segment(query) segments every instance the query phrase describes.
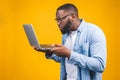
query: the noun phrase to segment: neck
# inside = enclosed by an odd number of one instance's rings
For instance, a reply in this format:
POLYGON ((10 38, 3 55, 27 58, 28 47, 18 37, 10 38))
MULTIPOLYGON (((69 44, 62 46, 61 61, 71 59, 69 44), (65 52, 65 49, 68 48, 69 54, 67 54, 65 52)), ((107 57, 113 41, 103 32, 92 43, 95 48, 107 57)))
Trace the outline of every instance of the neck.
POLYGON ((79 19, 76 19, 73 24, 74 24, 72 30, 73 31, 77 30, 78 26, 79 28, 80 23, 81 23, 79 19))

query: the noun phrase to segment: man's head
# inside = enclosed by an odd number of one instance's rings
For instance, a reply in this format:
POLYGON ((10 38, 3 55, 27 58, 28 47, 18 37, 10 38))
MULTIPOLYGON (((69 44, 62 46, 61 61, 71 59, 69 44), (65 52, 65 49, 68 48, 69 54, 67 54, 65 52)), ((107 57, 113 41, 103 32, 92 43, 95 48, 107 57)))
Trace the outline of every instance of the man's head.
POLYGON ((78 22, 79 21, 78 12, 77 8, 72 4, 65 4, 61 6, 57 9, 56 14, 56 20, 59 27, 62 33, 64 34, 73 30, 76 30, 76 27, 79 25, 76 25, 78 22))

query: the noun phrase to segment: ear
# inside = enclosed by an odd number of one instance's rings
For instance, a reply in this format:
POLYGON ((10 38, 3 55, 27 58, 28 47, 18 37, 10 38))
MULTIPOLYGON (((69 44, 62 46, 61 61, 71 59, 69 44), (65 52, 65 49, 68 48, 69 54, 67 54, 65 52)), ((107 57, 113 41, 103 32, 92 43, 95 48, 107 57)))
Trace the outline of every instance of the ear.
POLYGON ((70 17, 71 22, 73 22, 75 18, 75 15, 73 13, 70 17))

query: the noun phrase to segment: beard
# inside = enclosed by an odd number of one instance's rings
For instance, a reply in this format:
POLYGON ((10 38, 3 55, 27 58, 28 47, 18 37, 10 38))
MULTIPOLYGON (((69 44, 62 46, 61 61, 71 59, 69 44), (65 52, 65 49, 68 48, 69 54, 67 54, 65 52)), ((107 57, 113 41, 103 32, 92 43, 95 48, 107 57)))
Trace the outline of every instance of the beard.
POLYGON ((72 23, 69 19, 65 26, 61 29, 62 34, 69 33, 71 30, 72 23))

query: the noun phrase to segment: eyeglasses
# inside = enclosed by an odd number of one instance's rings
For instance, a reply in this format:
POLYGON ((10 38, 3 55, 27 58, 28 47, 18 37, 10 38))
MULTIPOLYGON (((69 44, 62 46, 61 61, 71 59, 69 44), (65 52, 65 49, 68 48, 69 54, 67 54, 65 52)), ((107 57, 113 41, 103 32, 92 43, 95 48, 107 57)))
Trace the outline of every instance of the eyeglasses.
POLYGON ((72 14, 69 14, 61 18, 56 18, 54 19, 58 22, 60 22, 64 19, 70 15, 72 14))

